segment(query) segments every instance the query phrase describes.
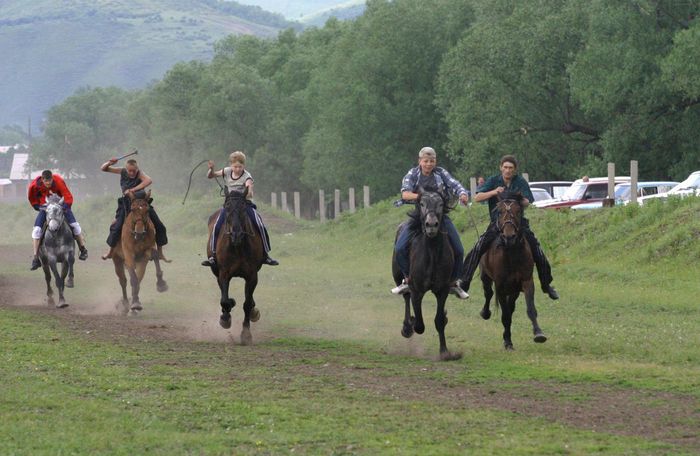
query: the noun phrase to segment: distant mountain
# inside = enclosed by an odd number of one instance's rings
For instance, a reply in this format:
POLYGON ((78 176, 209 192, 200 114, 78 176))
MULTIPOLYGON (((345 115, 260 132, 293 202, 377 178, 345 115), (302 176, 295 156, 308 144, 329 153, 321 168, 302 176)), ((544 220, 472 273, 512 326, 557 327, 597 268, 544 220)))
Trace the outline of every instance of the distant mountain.
POLYGON ((10 124, 26 125, 30 115, 34 125, 39 124, 48 108, 60 102, 80 87, 114 85, 125 88, 141 88, 154 79, 158 79, 177 62, 196 59, 207 60, 213 55, 213 43, 230 34, 249 34, 259 36, 275 36, 279 30, 291 27, 300 28, 300 24, 287 21, 282 15, 268 12, 257 6, 243 5, 231 1, 211 0, 8 0, 0 2, 0 95, 0 126, 10 124))
POLYGON ((357 16, 348 15, 344 10, 351 9, 362 12, 364 10, 365 0, 239 0, 242 4, 259 6, 265 10, 282 14, 288 19, 301 22, 307 24, 309 20, 313 21, 318 17, 327 13, 332 10, 335 10, 337 14, 328 14, 326 18, 333 16, 341 19, 352 18, 357 16))
POLYGON ((328 19, 332 17, 341 20, 350 20, 362 15, 365 11, 366 5, 364 2, 360 3, 352 2, 345 2, 343 5, 339 6, 302 17, 299 21, 306 27, 312 26, 321 27, 325 24, 328 19))

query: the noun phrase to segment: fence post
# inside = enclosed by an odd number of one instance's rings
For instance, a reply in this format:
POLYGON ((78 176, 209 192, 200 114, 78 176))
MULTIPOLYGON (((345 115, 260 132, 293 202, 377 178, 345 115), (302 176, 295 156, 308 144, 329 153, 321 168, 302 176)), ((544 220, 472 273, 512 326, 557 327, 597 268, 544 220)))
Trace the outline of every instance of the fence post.
POLYGON ((288 212, 287 195, 287 193, 285 192, 281 192, 281 207, 282 211, 287 212, 288 212))
POLYGON ((341 209, 340 208, 340 191, 339 189, 335 189, 334 194, 334 219, 335 219, 339 218, 341 209))
POLYGON ((470 199, 474 197, 476 194, 477 184, 477 180, 475 177, 471 177, 470 180, 470 191, 471 195, 470 199))
POLYGON ((326 220, 326 215, 325 198, 325 194, 324 190, 319 190, 319 212, 320 220, 323 224, 326 220))
POLYGON ((363 186, 363 197, 364 207, 365 209, 369 208, 370 204, 370 190, 369 186, 363 186))
POLYGON ((634 160, 630 160, 630 175, 631 179, 630 192, 631 190, 630 197, 630 201, 633 205, 637 203, 638 181, 638 161, 634 160))
POLYGON ((294 205, 294 214, 297 219, 301 218, 300 198, 300 194, 299 192, 295 192, 293 193, 294 205))
POLYGON ((522 177, 528 182, 529 182, 529 174, 527 173, 522 173, 522 177))
POLYGON ((277 196, 276 192, 272 192, 271 195, 271 200, 270 204, 273 209, 276 209, 277 207, 277 196))
POLYGON ((608 166, 608 198, 614 198, 615 175, 615 164, 609 161, 608 166))
POLYGON ((348 191, 349 195, 349 211, 350 213, 354 213, 356 209, 355 206, 355 189, 351 187, 348 191))

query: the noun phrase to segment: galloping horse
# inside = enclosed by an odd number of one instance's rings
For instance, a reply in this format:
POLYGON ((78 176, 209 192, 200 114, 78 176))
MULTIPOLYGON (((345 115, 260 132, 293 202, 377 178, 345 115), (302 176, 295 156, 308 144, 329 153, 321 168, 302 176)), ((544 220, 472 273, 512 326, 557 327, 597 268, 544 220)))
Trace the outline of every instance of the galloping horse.
POLYGON ((141 191, 130 195, 130 209, 123 225, 120 242, 115 249, 112 258, 122 291, 122 311, 134 315, 143 309, 139 298, 140 284, 143 278, 149 260, 153 260, 156 268, 157 284, 157 290, 162 293, 168 289, 160 264, 160 259, 156 249, 155 236, 155 228, 148 214, 149 206, 150 191, 146 192, 141 191), (132 300, 130 309, 126 291, 126 278, 124 270, 125 266, 129 273, 132 295, 132 300))
MULTIPOLYGON (((461 358, 461 353, 452 353, 447 349, 444 331, 448 321, 445 306, 450 287, 450 278, 454 262, 454 255, 446 232, 441 229, 443 214, 448 211, 443 198, 439 193, 421 189, 416 204, 416 209, 410 214, 411 220, 402 224, 397 231, 397 237, 401 229, 407 229, 419 222, 421 229, 412 240, 410 246, 410 278, 409 282, 410 294, 404 294, 405 306, 405 316, 401 333, 406 338, 412 337, 414 331, 421 335, 425 329, 422 313, 422 300, 426 292, 431 291, 437 297, 437 309, 434 322, 439 335, 441 360, 456 360, 461 358), (411 316, 411 302, 415 316, 411 316)), ((397 285, 401 283, 403 278, 394 253, 392 260, 392 270, 394 279, 397 285)))
POLYGON ((47 228, 42 238, 39 251, 39 255, 45 276, 47 287, 48 304, 54 304, 51 282, 51 271, 53 273, 59 293, 59 302, 55 304, 57 308, 63 308, 68 306, 64 298, 64 287, 73 288, 73 267, 75 260, 75 243, 72 231, 65 219, 63 207, 63 198, 56 195, 50 195, 43 210, 47 212, 47 228), (60 274, 56 263, 62 263, 62 268, 60 274))
POLYGON ((501 306, 502 314, 501 318, 504 329, 503 336, 505 350, 514 350, 511 338, 511 323, 516 301, 521 291, 525 294, 527 309, 527 314, 532 323, 535 343, 544 343, 547 339, 537 323, 537 312, 534 301, 534 284, 532 275, 534 262, 530 247, 521 230, 522 209, 521 202, 523 196, 519 193, 504 193, 499 196, 499 201, 495 209, 498 213, 496 227, 499 233, 499 237, 490 247, 480 260, 481 276, 485 298, 485 304, 480 313, 483 319, 488 320, 491 315, 489 304, 494 294, 491 286, 495 282, 496 304, 501 306))
MULTIPOLYGON (((253 294, 258 282, 258 272, 263 264, 264 256, 264 250, 262 238, 258 235, 247 214, 247 203, 246 198, 248 191, 247 187, 243 192, 227 191, 224 205, 225 217, 224 224, 216 241, 216 265, 211 268, 217 279, 221 294, 220 302, 222 313, 219 320, 221 327, 227 329, 231 327, 231 311, 237 302, 229 295, 229 287, 232 277, 240 277, 244 279, 245 283, 244 319, 242 324, 241 341, 243 345, 252 345, 252 336, 250 330, 250 322, 257 322, 260 317, 260 312, 255 306, 253 294)), ((216 221, 221 210, 210 216, 208 224, 210 239, 213 235, 216 221)), ((207 243, 207 256, 212 257, 211 242, 207 243)))

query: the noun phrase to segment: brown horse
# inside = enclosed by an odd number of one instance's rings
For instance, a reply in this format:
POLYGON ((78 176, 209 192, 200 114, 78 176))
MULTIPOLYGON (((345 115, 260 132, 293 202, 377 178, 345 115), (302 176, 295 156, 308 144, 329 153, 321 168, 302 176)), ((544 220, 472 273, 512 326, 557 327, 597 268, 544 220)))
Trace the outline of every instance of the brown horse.
POLYGON ((123 312, 134 315, 143 309, 139 297, 140 284, 143 278, 149 260, 153 260, 156 268, 157 282, 157 290, 162 293, 168 289, 160 264, 160 259, 156 249, 155 236, 155 227, 148 214, 150 191, 146 193, 138 191, 135 197, 133 193, 129 195, 130 209, 122 227, 120 243, 115 248, 112 258, 122 291, 122 297, 121 304, 123 312), (132 300, 130 308, 128 306, 129 302, 127 297, 125 267, 129 273, 132 295, 132 300))
POLYGON ((224 211, 224 223, 217 238, 215 255, 216 263, 211 269, 217 279, 221 294, 220 303, 222 311, 220 318, 220 325, 226 329, 231 327, 231 311, 237 302, 229 295, 229 287, 232 277, 240 277, 244 279, 245 283, 244 319, 242 324, 241 341, 243 345, 252 345, 252 336, 250 330, 250 322, 257 322, 260 317, 260 312, 255 306, 253 294, 258 282, 258 272, 262 266, 265 254, 262 239, 258 234, 247 213, 249 204, 246 199, 248 188, 243 192, 227 191, 223 209, 216 212, 209 218, 209 241, 207 245, 207 254, 210 258, 213 254, 211 248, 211 237, 214 231, 215 224, 220 212, 224 211))
POLYGON ((495 282, 496 304, 500 306, 502 311, 503 337, 505 350, 514 350, 511 338, 511 323, 516 301, 521 291, 525 294, 527 309, 527 314, 532 323, 535 343, 544 343, 547 339, 537 323, 537 311, 535 307, 534 296, 533 267, 534 263, 532 253, 528 243, 520 229, 523 209, 521 205, 522 197, 521 193, 502 193, 499 198, 496 209, 498 216, 495 226, 499 234, 498 240, 494 241, 480 260, 481 274, 485 298, 485 303, 480 315, 487 321, 491 315, 489 304, 494 294, 491 286, 495 282))

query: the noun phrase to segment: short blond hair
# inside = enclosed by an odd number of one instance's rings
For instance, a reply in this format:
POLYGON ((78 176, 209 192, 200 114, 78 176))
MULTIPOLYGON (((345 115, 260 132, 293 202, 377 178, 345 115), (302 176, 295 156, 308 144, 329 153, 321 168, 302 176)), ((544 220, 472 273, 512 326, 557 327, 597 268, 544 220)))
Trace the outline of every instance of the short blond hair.
POLYGON ((240 151, 235 151, 230 154, 229 159, 230 163, 234 163, 237 162, 243 165, 245 165, 246 161, 246 157, 244 153, 240 151))
POLYGON ((427 147, 424 147, 420 150, 418 155, 419 159, 428 158, 432 158, 436 159, 436 154, 435 150, 431 147, 425 146, 427 147))

